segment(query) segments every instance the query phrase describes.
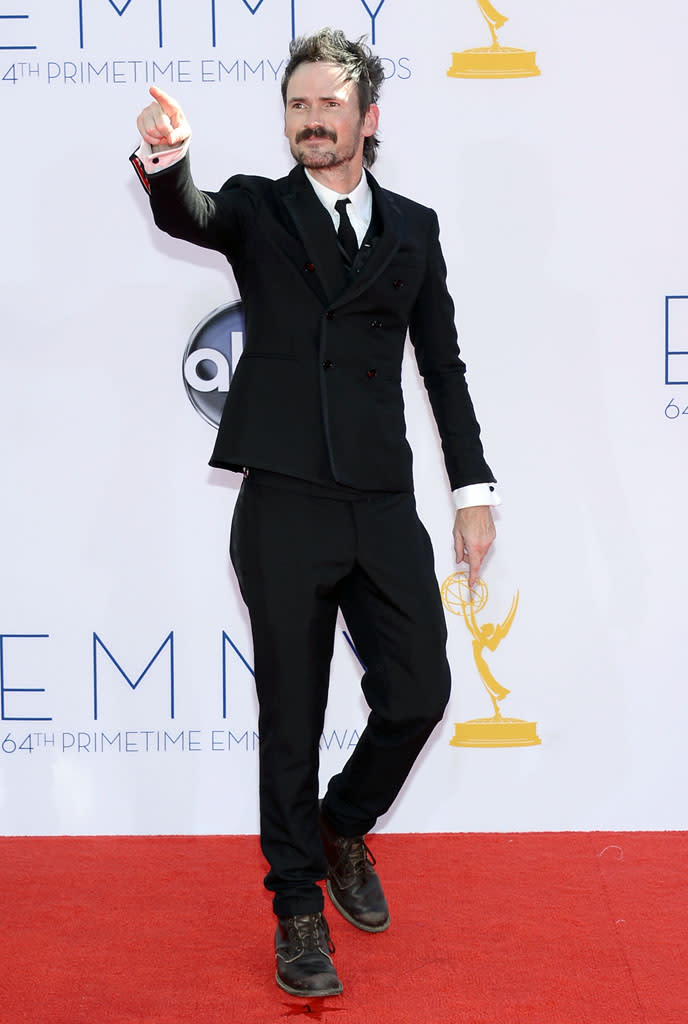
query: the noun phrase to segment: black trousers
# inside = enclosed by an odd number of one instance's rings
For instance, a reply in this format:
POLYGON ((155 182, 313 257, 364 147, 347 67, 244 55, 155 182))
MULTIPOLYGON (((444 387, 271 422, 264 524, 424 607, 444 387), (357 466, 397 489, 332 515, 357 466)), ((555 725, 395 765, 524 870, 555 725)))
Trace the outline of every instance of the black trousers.
POLYGON ((323 728, 337 615, 339 607, 366 671, 361 682, 370 713, 367 724, 343 770, 329 781, 323 812, 335 831, 344 836, 364 835, 391 806, 428 737, 441 718, 449 698, 450 677, 446 654, 446 626, 434 569, 431 542, 417 515, 413 494, 372 495, 319 488, 296 481, 293 490, 287 478, 252 472, 243 482, 232 522, 231 557, 252 625, 256 685, 259 703, 261 847, 270 867, 264 883, 274 893, 273 908, 280 917, 322 910, 324 897, 317 883, 327 875, 318 825, 319 743, 323 728))

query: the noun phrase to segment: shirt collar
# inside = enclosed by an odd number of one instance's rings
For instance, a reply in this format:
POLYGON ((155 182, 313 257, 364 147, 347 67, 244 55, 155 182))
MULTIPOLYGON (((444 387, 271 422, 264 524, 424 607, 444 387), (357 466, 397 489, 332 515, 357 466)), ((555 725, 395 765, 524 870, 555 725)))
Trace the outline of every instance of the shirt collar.
POLYGON ((336 202, 340 199, 348 197, 354 210, 361 220, 369 220, 372 212, 372 193, 364 170, 362 172, 360 181, 349 194, 341 194, 320 183, 310 174, 308 169, 304 167, 305 173, 312 185, 316 194, 325 207, 332 213, 336 202))

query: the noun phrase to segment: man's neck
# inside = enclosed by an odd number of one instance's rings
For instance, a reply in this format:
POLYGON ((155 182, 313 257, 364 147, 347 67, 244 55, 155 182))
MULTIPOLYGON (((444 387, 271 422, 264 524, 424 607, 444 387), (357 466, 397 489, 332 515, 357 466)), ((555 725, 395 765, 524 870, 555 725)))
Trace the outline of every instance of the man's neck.
POLYGON ((348 162, 337 166, 326 168, 307 168, 310 175, 317 181, 324 186, 342 195, 348 195, 354 190, 361 180, 363 172, 362 163, 353 164, 348 162))

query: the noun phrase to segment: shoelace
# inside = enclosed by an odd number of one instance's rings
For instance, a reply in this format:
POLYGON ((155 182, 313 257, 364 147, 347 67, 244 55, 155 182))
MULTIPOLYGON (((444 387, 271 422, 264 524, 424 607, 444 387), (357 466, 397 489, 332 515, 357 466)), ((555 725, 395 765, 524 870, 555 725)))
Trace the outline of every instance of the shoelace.
POLYGON ((376 863, 376 859, 362 837, 344 840, 340 839, 337 844, 340 848, 341 852, 334 871, 337 876, 342 868, 352 870, 354 874, 366 876, 376 863))
POLYGON ((324 937, 330 954, 335 953, 335 947, 331 939, 328 925, 321 913, 305 915, 298 915, 292 918, 289 927, 289 940, 299 944, 305 951, 309 952, 318 950, 320 946, 320 929, 324 937))

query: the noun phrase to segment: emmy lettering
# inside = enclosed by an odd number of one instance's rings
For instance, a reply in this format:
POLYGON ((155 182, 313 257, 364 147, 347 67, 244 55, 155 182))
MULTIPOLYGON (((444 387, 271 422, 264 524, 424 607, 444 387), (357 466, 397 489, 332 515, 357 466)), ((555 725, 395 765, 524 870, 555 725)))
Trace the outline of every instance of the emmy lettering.
POLYGON ((484 581, 479 578, 473 591, 469 588, 467 572, 457 572, 445 579, 441 587, 442 602, 447 610, 462 617, 472 639, 473 656, 479 675, 492 703, 494 714, 489 718, 482 718, 455 724, 455 733, 450 745, 465 747, 504 747, 537 745, 541 743, 536 731, 537 723, 502 716, 499 705, 511 692, 494 677, 484 655, 485 649, 494 652, 511 628, 518 608, 519 591, 514 597, 507 615, 501 623, 478 622, 476 616, 486 605, 489 592, 484 581))
POLYGON ((498 30, 505 24, 508 18, 497 10, 489 0, 476 0, 490 30, 492 41, 491 46, 474 48, 452 53, 452 64, 447 73, 448 77, 463 78, 512 78, 533 77, 539 75, 540 71, 536 64, 534 52, 500 45, 497 35, 498 30))

